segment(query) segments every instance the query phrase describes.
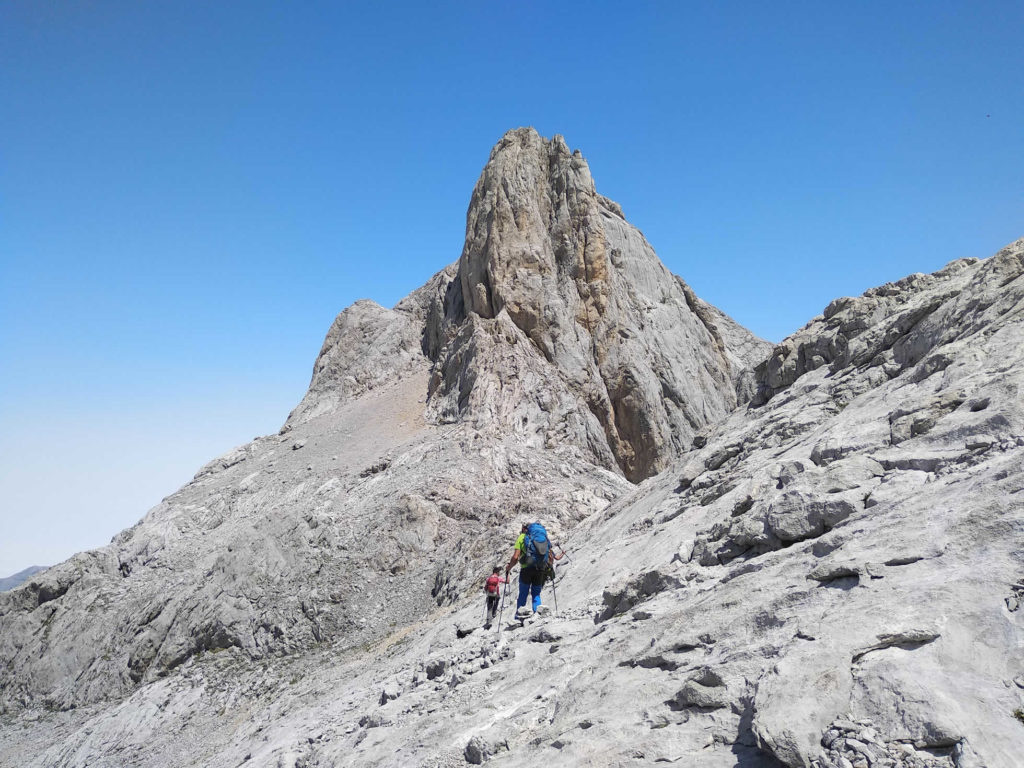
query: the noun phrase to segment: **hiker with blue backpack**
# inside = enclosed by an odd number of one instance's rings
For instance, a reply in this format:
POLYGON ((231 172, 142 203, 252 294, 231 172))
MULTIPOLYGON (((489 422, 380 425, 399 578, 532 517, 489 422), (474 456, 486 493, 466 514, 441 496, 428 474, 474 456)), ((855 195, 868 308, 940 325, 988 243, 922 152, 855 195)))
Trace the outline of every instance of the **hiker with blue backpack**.
POLYGON ((534 614, 541 604, 541 590, 546 580, 553 575, 553 561, 561 559, 562 555, 555 556, 545 528, 538 522, 522 525, 521 533, 516 541, 512 556, 505 570, 506 579, 517 562, 521 567, 517 603, 517 618, 524 612, 528 596, 532 598, 531 605, 534 614))

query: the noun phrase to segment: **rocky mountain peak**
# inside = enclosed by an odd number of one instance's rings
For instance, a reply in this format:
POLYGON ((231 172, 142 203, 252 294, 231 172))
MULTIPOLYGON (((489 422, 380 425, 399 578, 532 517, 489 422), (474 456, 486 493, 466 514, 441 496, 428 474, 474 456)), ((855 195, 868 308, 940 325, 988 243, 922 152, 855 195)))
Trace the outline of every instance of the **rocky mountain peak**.
POLYGON ((521 128, 508 132, 494 148, 473 192, 467 216, 466 240, 459 264, 462 302, 467 311, 491 319, 504 309, 550 359, 554 356, 554 340, 567 330, 544 321, 542 301, 550 297, 552 280, 571 281, 565 288, 575 288, 579 317, 586 329, 607 309, 608 263, 604 231, 600 224, 601 209, 589 168, 579 151, 572 154, 561 135, 547 141, 531 128, 521 128))
MULTIPOLYGON (((566 439, 583 447, 591 459, 637 481, 657 472, 701 430, 716 422, 750 394, 744 389, 751 367, 765 355, 769 346, 696 297, 683 281, 669 273, 640 232, 627 223, 619 206, 596 192, 589 167, 579 150, 571 151, 561 136, 546 140, 530 127, 508 132, 496 145, 474 189, 468 211, 465 243, 458 265, 456 289, 445 294, 444 321, 428 332, 438 350, 431 388, 431 410, 440 420, 473 419, 503 431, 526 431, 546 442, 566 439), (483 399, 471 392, 484 379, 508 386, 510 379, 544 381, 545 401, 554 387, 569 404, 573 426, 566 428, 564 417, 539 401, 539 411, 524 423, 520 407, 513 408, 517 420, 509 421, 490 395, 483 399), (523 353, 510 356, 498 348, 525 341, 523 353)), ((538 397, 520 389, 518 402, 538 397)))
POLYGON ((582 459, 639 481, 661 470, 702 431, 719 421, 753 393, 753 366, 768 354, 770 346, 697 297, 682 279, 669 273, 641 233, 626 221, 619 205, 597 193, 586 159, 560 136, 545 140, 531 127, 508 131, 492 150, 469 201, 465 242, 460 259, 390 310, 370 302, 360 301, 337 316, 316 362, 309 392, 289 419, 286 429, 329 412, 373 389, 431 368, 425 409, 433 424, 465 424, 492 436, 512 436, 530 446, 574 446, 582 459))

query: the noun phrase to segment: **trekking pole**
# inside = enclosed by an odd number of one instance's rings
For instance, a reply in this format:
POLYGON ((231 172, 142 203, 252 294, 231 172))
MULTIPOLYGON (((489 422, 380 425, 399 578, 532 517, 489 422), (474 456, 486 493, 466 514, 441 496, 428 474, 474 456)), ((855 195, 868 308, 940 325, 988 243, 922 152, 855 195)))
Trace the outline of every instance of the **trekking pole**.
POLYGON ((500 636, 502 626, 502 622, 503 608, 508 587, 508 583, 506 579, 502 596, 499 614, 498 635, 500 636))
POLYGON ((555 614, 557 617, 558 613, 557 592, 555 585, 555 580, 553 571, 551 581, 553 597, 555 605, 555 614))

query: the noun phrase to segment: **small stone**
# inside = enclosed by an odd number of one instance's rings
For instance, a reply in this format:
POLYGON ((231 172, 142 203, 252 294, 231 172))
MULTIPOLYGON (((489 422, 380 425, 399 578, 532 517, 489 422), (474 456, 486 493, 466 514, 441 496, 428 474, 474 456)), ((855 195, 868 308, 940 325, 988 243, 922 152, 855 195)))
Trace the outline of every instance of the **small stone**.
POLYGON ((453 689, 464 682, 468 679, 468 675, 454 672, 448 682, 449 689, 453 689))
POLYGON ((882 579, 885 575, 883 566, 875 563, 868 563, 863 567, 871 579, 882 579))
POLYGON ((692 679, 686 682, 682 688, 675 694, 674 701, 678 707, 696 707, 705 709, 727 708, 731 702, 727 688, 719 681, 705 679, 692 679))
POLYGON ((553 631, 546 627, 541 627, 540 629, 532 634, 529 639, 531 642, 540 643, 550 643, 557 642, 562 639, 562 635, 556 630, 553 631))
POLYGON ((839 739, 841 735, 839 731, 835 729, 829 729, 824 734, 821 742, 824 747, 831 748, 835 742, 839 739))
POLYGON ((380 699, 380 704, 383 705, 390 701, 394 700, 400 697, 402 693, 402 689, 400 685, 397 681, 390 681, 383 686, 380 699))
POLYGON ((467 744, 464 750, 464 757, 467 762, 474 765, 479 765, 492 755, 492 751, 490 747, 480 736, 473 736, 467 744))
POLYGON ((307 441, 303 440, 297 440, 292 444, 291 448, 294 452, 294 450, 298 450, 304 447, 307 441))
POLYGON ((692 459, 684 467, 679 477, 679 483, 676 489, 677 493, 690 487, 694 482, 704 471, 704 464, 696 459, 692 459))
POLYGON ((391 725, 391 721, 382 715, 377 713, 371 713, 360 718, 359 724, 367 729, 382 727, 386 727, 391 725))
POLYGON ((428 680, 432 680, 444 674, 448 667, 448 661, 445 659, 438 659, 428 662, 425 668, 426 677, 428 680))

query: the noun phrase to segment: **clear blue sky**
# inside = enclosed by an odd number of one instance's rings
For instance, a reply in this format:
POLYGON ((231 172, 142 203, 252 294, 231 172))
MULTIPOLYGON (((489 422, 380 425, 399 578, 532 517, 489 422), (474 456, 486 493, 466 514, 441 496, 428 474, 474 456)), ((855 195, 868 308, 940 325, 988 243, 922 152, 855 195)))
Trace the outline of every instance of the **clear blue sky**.
POLYGON ((562 134, 589 159, 599 191, 618 201, 668 265, 702 295, 769 340, 779 340, 818 313, 831 299, 965 256, 986 256, 1024 233, 1024 70, 1020 57, 1024 7, 1020 2, 391 3, 6 0, 0 14, 0 576, 105 543, 220 452, 278 428, 305 390, 316 354, 333 316, 358 297, 391 305, 459 255, 469 194, 493 143, 509 128, 533 124, 543 135, 562 134))

